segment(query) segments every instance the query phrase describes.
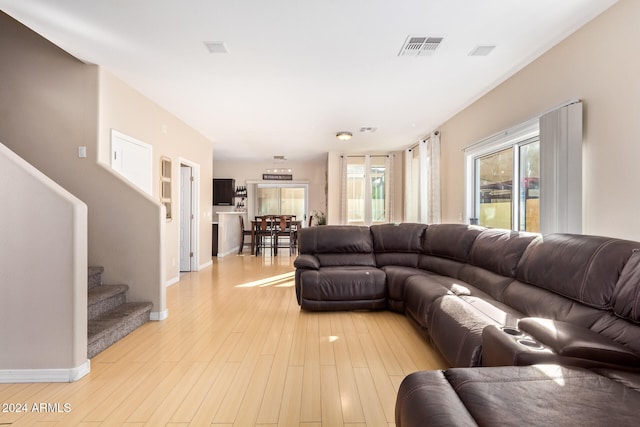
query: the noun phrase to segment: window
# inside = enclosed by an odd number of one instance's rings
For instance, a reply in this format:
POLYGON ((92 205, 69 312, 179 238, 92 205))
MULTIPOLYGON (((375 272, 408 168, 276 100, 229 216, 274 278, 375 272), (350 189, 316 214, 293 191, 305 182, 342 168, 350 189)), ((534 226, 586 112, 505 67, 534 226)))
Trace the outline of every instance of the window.
POLYGON ((346 164, 346 168, 344 181, 345 191, 343 191, 343 206, 346 210, 343 222, 353 225, 365 225, 390 222, 390 198, 389 194, 390 160, 389 156, 368 156, 358 156, 342 157, 346 164))
POLYGON ((523 231, 539 232, 539 136, 530 139, 514 142, 514 145, 504 149, 475 157, 474 164, 476 178, 474 187, 475 209, 475 217, 479 225, 492 228, 513 229, 523 231))
POLYGON ((581 233, 582 187, 581 183, 582 167, 582 103, 573 102, 545 114, 540 117, 481 141, 465 149, 466 211, 470 223, 486 227, 545 233, 558 232, 581 233))

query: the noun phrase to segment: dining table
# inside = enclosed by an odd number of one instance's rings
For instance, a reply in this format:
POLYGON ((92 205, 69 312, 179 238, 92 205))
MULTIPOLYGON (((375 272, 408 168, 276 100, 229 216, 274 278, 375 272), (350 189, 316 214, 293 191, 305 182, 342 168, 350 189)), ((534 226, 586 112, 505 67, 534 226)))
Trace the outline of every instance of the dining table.
MULTIPOLYGON (((256 254, 257 248, 256 231, 260 228, 262 221, 261 219, 255 219, 250 221, 251 225, 251 255, 256 254)), ((267 223, 267 230, 271 231, 275 231, 275 227, 279 224, 278 215, 274 215, 272 216, 268 216, 267 223)), ((272 233, 273 241, 273 253, 275 257, 277 255, 278 245, 278 233, 272 233)), ((301 227, 302 221, 294 219, 290 221, 290 226, 293 230, 297 230, 301 227)))

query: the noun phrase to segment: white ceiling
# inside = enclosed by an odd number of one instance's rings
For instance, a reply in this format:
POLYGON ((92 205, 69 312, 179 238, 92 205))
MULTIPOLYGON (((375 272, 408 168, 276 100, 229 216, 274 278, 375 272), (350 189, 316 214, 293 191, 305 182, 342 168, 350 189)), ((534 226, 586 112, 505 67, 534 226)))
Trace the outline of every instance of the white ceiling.
POLYGON ((273 155, 284 155, 290 160, 311 158, 330 151, 398 150, 409 146, 613 4, 616 0, 111 0, 0 0, 1 9, 83 61, 101 65, 212 140, 215 159, 238 158, 271 159, 273 155), (445 37, 433 56, 410 57, 397 55, 409 35, 445 37), (203 43, 222 40, 230 54, 210 54, 203 43), (496 45, 489 57, 472 57, 468 55, 477 45, 496 45), (337 131, 351 131, 355 136, 347 143, 335 139, 337 131), (362 126, 378 127, 375 133, 359 133, 362 126))

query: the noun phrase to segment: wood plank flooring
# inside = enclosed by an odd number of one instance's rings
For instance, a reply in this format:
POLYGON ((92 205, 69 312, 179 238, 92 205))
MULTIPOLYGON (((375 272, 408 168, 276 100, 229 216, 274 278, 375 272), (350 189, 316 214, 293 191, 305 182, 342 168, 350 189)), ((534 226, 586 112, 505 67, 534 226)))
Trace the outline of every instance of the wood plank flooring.
POLYGON ((0 384, 0 404, 27 404, 29 413, 0 413, 0 425, 25 426, 266 426, 351 426, 393 426, 395 398, 399 384, 406 375, 417 370, 446 368, 446 363, 414 329, 403 315, 386 311, 313 313, 300 311, 295 298, 293 256, 232 256, 214 260, 213 266, 198 272, 183 274, 180 282, 167 289, 168 320, 160 322, 150 322, 91 360, 91 372, 78 382, 59 384, 0 384), (51 404, 47 412, 32 412, 34 404, 51 404))

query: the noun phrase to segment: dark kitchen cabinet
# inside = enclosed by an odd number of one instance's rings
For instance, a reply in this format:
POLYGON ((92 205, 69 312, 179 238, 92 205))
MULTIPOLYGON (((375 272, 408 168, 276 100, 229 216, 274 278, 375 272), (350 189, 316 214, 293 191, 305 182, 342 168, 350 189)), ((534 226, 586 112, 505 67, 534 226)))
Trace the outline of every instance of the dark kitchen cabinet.
POLYGON ((230 206, 234 205, 235 189, 235 179, 213 179, 213 205, 224 206, 230 206))

